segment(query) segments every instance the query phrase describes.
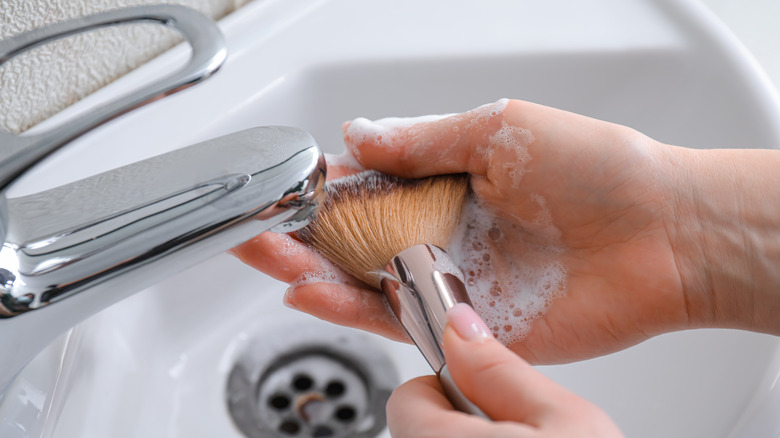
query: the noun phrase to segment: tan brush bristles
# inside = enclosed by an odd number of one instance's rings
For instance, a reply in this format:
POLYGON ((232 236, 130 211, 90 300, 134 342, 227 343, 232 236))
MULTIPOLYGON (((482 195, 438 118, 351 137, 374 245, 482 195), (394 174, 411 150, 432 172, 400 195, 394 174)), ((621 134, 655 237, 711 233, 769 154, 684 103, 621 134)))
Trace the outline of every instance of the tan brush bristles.
POLYGON ((427 243, 446 248, 458 224, 462 206, 466 197, 468 185, 468 176, 464 174, 439 176, 420 179, 402 179, 372 171, 368 171, 333 181, 326 186, 327 197, 321 209, 311 224, 298 232, 298 236, 344 270, 368 284, 379 288, 379 278, 371 273, 383 269, 390 259, 403 250, 415 245, 427 243))

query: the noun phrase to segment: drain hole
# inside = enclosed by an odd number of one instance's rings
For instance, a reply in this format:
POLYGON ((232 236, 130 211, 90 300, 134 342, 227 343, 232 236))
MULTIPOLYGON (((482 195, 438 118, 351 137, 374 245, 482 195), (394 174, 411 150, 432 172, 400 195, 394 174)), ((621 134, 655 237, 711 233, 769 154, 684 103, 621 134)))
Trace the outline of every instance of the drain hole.
POLYGON ((342 406, 337 409, 335 413, 335 417, 342 422, 349 422, 354 419, 356 415, 356 409, 350 406, 342 406))
POLYGON ((335 398, 340 396, 344 394, 346 388, 344 382, 337 380, 335 380, 328 383, 325 390, 326 395, 330 398, 335 398))
POLYGON ((287 435, 293 436, 297 434, 300 430, 300 426, 295 420, 289 419, 282 422, 279 427, 279 431, 287 435))
POLYGON ((290 399, 286 395, 282 394, 276 394, 269 399, 268 404, 272 407, 278 410, 283 410, 289 407, 291 403, 290 399))
POLYGON ((313 379, 307 375, 303 374, 297 374, 293 379, 292 385, 296 390, 301 391, 305 391, 310 389, 313 385, 313 379))
POLYGON ((397 384, 397 373, 392 364, 392 359, 360 333, 333 327, 313 326, 281 327, 279 334, 266 332, 248 345, 236 362, 228 377, 227 388, 227 401, 232 419, 247 438, 329 438, 375 438, 386 428, 385 405, 393 389, 397 384))
POLYGON ((333 437, 334 435, 334 431, 328 427, 326 426, 319 426, 312 432, 312 436, 316 438, 326 438, 333 437))

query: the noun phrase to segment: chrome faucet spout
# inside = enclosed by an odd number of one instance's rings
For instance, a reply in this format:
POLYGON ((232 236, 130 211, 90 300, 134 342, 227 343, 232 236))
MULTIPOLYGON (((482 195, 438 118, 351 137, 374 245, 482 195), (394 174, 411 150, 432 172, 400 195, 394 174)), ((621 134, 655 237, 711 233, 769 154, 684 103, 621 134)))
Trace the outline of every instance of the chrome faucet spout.
POLYGON ((12 199, 4 199, 2 223, 6 235, 0 251, 0 388, 4 387, 31 358, 61 333, 95 312, 170 275, 227 250, 267 230, 292 231, 305 225, 316 210, 323 195, 325 164, 317 144, 309 134, 299 129, 286 127, 261 127, 242 131, 168 153, 39 193, 12 199))
POLYGON ((129 22, 153 22, 178 29, 192 47, 191 60, 180 69, 132 93, 98 107, 46 132, 22 136, 0 131, 0 398, 19 371, 56 337, 89 316, 122 299, 173 274, 227 250, 267 230, 292 231, 308 223, 320 203, 325 176, 325 162, 315 140, 305 131, 288 127, 263 127, 249 129, 154 157, 46 191, 13 198, 7 194, 22 174, 76 137, 128 111, 189 86, 212 75, 227 57, 224 41, 216 23, 191 9, 173 4, 125 8, 55 24, 0 41, 0 64, 32 47, 82 31, 129 22))

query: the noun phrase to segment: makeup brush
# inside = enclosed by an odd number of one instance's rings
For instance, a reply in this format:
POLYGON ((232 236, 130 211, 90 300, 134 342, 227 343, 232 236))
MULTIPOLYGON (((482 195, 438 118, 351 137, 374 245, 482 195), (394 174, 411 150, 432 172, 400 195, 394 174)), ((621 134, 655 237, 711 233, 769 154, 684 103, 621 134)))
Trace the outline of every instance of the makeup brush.
POLYGON ((437 374, 453 406, 464 412, 485 416, 479 409, 465 398, 449 375, 442 349, 442 340, 447 310, 459 302, 470 303, 465 287, 463 274, 445 250, 457 227, 468 189, 468 176, 464 174, 436 176, 422 179, 402 179, 371 170, 328 182, 325 188, 326 198, 319 212, 308 226, 298 231, 299 238, 346 271, 369 285, 382 290, 396 316, 437 374))

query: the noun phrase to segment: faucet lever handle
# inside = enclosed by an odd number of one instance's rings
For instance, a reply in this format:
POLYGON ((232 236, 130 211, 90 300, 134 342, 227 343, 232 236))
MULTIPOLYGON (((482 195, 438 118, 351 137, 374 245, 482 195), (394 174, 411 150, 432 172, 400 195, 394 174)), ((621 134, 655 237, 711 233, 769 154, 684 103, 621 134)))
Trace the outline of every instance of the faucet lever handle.
POLYGON ((33 165, 55 150, 88 131, 129 111, 152 101, 188 87, 207 78, 219 69, 227 55, 224 39, 218 27, 214 21, 191 8, 177 5, 146 5, 119 9, 55 23, 13 36, 0 42, 0 65, 26 51, 53 41, 80 33, 121 24, 146 22, 157 23, 174 28, 182 34, 192 47, 192 54, 187 64, 170 74, 147 85, 141 89, 125 95, 91 110, 60 126, 37 134, 21 136, 0 131, 0 191, 4 190, 11 182, 33 165))

